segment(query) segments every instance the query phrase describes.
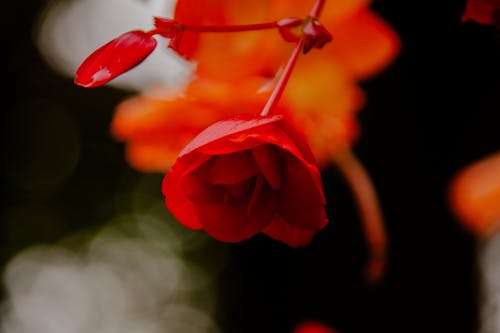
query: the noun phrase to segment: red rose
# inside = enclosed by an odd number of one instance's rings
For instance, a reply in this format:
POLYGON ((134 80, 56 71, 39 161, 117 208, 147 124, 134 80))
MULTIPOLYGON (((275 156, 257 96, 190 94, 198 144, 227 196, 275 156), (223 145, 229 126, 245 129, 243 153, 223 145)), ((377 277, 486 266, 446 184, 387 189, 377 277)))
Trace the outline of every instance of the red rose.
POLYGON ((163 190, 166 205, 179 222, 192 229, 203 229, 209 234, 220 241, 233 242, 242 241, 260 232, 294 247, 308 244, 314 234, 326 225, 325 200, 319 171, 309 147, 300 134, 280 115, 266 117, 242 118, 219 121, 206 129, 191 141, 181 152, 171 171, 164 177, 163 190))

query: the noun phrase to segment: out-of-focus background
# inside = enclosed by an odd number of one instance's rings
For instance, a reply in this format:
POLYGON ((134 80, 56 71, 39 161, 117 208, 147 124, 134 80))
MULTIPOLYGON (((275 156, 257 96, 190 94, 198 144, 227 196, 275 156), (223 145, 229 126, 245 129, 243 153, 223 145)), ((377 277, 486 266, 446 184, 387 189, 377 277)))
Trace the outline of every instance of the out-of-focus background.
POLYGON ((494 27, 459 21, 466 1, 443 1, 427 4, 388 0, 374 1, 371 7, 397 31, 402 41, 401 55, 387 70, 362 84, 367 97, 366 107, 358 114, 362 134, 353 149, 370 173, 377 188, 386 219, 390 244, 390 255, 387 277, 379 286, 366 285, 361 276, 367 252, 357 212, 350 192, 333 165, 323 173, 330 223, 307 248, 293 249, 260 235, 239 244, 224 244, 178 226, 162 207, 161 174, 142 174, 130 168, 125 159, 122 145, 111 137, 109 127, 115 105, 132 93, 110 87, 88 90, 73 85, 72 79, 56 73, 41 56, 34 42, 37 22, 47 1, 10 2, 2 20, 4 40, 4 106, 1 115, 1 185, 0 264, 4 278, 2 290, 4 333, 61 332, 288 332, 303 319, 319 319, 343 332, 476 332, 479 324, 478 242, 463 228, 450 210, 446 196, 449 180, 460 168, 500 149, 500 34, 494 27), (91 317, 99 326, 73 328, 91 317), (60 318, 60 325, 53 326, 49 319, 60 318))

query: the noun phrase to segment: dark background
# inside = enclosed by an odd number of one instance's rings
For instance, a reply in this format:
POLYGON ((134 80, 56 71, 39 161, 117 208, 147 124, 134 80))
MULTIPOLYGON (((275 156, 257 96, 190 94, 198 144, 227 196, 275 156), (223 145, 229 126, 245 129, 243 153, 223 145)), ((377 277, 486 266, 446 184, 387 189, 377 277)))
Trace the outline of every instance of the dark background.
MULTIPOLYGON (((478 287, 476 263, 476 240, 464 230, 450 211, 446 201, 446 190, 452 174, 464 166, 500 148, 499 58, 500 33, 493 27, 459 22, 466 1, 410 2, 409 1, 374 1, 372 8, 391 24, 401 37, 403 46, 400 56, 385 72, 362 84, 367 96, 367 106, 359 113, 362 135, 353 149, 369 171, 378 190, 387 225, 390 242, 390 260, 386 279, 378 286, 367 285, 361 278, 366 249, 356 207, 348 189, 334 166, 323 171, 330 223, 307 248, 293 250, 262 235, 229 247, 231 257, 219 280, 219 303, 218 320, 225 332, 290 332, 294 325, 304 319, 318 319, 345 333, 364 332, 475 332, 478 322, 478 287)), ((115 214, 108 204, 126 179, 132 180, 139 176, 124 161, 123 146, 112 139, 108 129, 114 106, 129 93, 106 87, 93 90, 84 90, 73 85, 71 79, 58 76, 45 64, 32 42, 32 25, 44 2, 31 0, 10 4, 3 16, 3 79, 6 104, 2 110, 1 137, 2 174, 1 178, 2 208, 0 263, 2 269, 16 253, 33 244, 55 242, 69 233, 104 223, 115 214), (64 120, 72 130, 64 137, 50 131, 51 123, 59 124, 64 120), (71 168, 71 174, 59 182, 57 176, 71 168), (44 184, 47 173, 56 180, 44 184)))

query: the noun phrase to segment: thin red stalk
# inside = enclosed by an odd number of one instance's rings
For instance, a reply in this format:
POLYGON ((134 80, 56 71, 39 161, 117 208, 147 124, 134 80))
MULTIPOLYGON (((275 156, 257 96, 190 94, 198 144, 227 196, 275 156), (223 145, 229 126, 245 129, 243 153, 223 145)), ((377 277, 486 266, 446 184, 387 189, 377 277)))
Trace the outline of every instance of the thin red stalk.
POLYGON ((293 70, 299 55, 303 48, 304 42, 304 38, 300 39, 295 48, 286 65, 284 70, 272 92, 271 95, 263 109, 260 115, 262 116, 266 116, 270 115, 279 101, 293 70))
POLYGON ((149 36, 153 36, 157 34, 160 34, 161 35, 164 30, 164 29, 155 28, 153 29, 145 32, 149 36))
POLYGON ((320 15, 326 1, 327 0, 317 0, 314 5, 309 15, 312 19, 318 19, 320 15))
POLYGON ((198 32, 239 32, 259 30, 278 28, 278 21, 269 22, 252 24, 238 25, 216 26, 198 26, 184 25, 180 25, 181 29, 185 31, 198 32))
POLYGON ((387 238, 384 223, 375 188, 367 172, 361 163, 351 151, 347 150, 340 155, 336 160, 337 165, 351 189, 358 205, 370 253, 366 268, 366 276, 370 282, 378 282, 383 276, 385 269, 387 257, 387 238))

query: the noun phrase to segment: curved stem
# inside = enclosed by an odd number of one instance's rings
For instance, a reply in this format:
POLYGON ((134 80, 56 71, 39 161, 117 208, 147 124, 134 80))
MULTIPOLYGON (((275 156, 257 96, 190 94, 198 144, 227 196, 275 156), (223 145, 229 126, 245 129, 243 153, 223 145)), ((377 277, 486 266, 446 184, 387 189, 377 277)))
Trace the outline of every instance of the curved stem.
POLYGON ((350 150, 346 150, 339 155, 335 161, 340 171, 350 187, 357 203, 361 217, 370 253, 365 272, 368 281, 374 283, 378 282, 384 275, 387 258, 387 237, 382 215, 377 196, 376 191, 369 175, 361 163, 350 150))
POLYGON ((282 94, 290 77, 299 55, 303 48, 303 46, 305 41, 304 38, 300 39, 295 48, 286 65, 284 70, 277 83, 273 90, 271 95, 263 109, 260 115, 263 116, 267 116, 271 114, 279 101, 282 94))

